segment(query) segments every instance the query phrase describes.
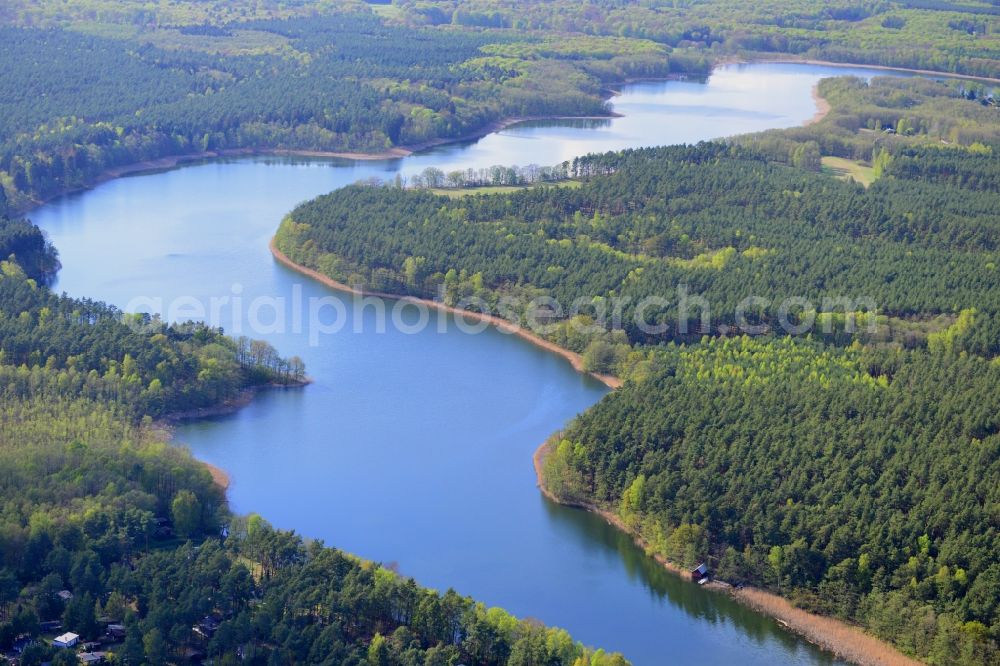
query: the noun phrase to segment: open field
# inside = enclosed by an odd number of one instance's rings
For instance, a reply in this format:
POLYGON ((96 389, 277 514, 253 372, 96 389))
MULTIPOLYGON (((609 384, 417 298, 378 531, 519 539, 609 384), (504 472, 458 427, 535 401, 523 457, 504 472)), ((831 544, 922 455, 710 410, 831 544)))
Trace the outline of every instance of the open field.
POLYGON ((478 187, 456 188, 433 188, 429 190, 435 194, 451 197, 449 198, 459 198, 472 195, 509 193, 531 188, 542 186, 578 188, 582 182, 575 180, 563 180, 561 181, 546 182, 529 185, 519 186, 494 186, 478 187))
POLYGON ((872 167, 864 164, 860 162, 838 157, 828 156, 824 156, 821 161, 823 172, 844 180, 852 179, 868 188, 876 178, 872 167))

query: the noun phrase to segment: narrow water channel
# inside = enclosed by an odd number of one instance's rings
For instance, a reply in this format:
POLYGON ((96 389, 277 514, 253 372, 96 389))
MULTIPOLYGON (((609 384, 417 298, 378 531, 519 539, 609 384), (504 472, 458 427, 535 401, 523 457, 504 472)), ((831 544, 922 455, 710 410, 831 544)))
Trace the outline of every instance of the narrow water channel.
POLYGON ((463 333, 444 315, 416 335, 390 323, 380 332, 374 305, 356 312, 351 298, 333 293, 273 262, 266 245, 283 215, 298 202, 361 179, 415 173, 430 165, 445 169, 503 165, 551 164, 593 151, 695 141, 802 123, 816 113, 810 90, 821 77, 847 73, 872 76, 872 71, 799 65, 723 66, 708 80, 641 83, 624 87, 613 103, 623 117, 605 121, 533 123, 512 127, 474 142, 445 146, 400 160, 366 161, 254 158, 212 161, 167 171, 124 178, 48 204, 30 214, 59 248, 64 266, 56 289, 132 307, 182 316, 194 305, 227 298, 220 321, 229 331, 267 338, 283 355, 301 355, 316 383, 303 390, 265 392, 239 413, 184 425, 175 440, 231 474, 230 501, 236 512, 258 512, 272 523, 371 559, 397 563, 400 571, 433 588, 451 587, 491 604, 568 629, 578 640, 625 653, 638 666, 661 664, 838 664, 770 620, 733 603, 728 597, 688 584, 662 571, 624 536, 594 516, 548 503, 537 491, 530 457, 535 447, 574 416, 602 398, 607 389, 573 371, 564 360, 492 329, 477 335, 463 333), (295 327, 293 302, 325 297, 341 298, 347 318, 341 331, 311 344, 308 331, 295 327), (285 312, 279 313, 260 299, 284 298, 285 312), (252 315, 271 331, 249 330, 252 315))

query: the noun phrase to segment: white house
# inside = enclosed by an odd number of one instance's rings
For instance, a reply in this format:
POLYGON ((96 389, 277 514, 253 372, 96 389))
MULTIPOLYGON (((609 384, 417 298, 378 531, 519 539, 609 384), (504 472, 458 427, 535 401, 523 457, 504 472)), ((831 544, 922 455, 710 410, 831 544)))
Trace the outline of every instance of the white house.
POLYGON ((79 641, 79 635, 69 632, 67 632, 55 638, 52 643, 53 646, 59 648, 71 648, 77 645, 79 641))

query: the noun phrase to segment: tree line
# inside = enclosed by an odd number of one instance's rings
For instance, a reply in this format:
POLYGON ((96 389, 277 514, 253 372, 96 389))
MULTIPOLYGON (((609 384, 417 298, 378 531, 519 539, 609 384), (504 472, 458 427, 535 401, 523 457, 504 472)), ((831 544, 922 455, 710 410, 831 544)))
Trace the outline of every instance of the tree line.
POLYGON ((168 156, 232 149, 269 149, 382 152, 395 147, 464 136, 504 117, 606 114, 604 83, 639 74, 662 75, 671 71, 666 51, 628 42, 610 42, 602 52, 590 55, 591 43, 565 40, 558 53, 536 46, 543 38, 530 35, 511 36, 477 31, 440 31, 386 22, 357 5, 315 16, 263 19, 225 23, 221 35, 209 30, 187 31, 190 48, 176 48, 143 38, 113 39, 60 28, 0 27, 0 56, 9 66, 0 86, 0 182, 17 206, 91 183, 108 169, 168 156), (226 34, 255 36, 283 46, 264 49, 251 40, 245 49, 226 50, 226 34))
MULTIPOLYGON (((997 119, 951 84, 875 80, 869 85, 851 79, 823 82, 839 106, 818 126, 724 142, 626 151, 582 157, 561 167, 583 183, 579 188, 537 187, 512 193, 447 198, 425 191, 367 184, 339 190, 296 207, 278 230, 277 243, 287 255, 342 281, 394 293, 438 297, 463 306, 474 296, 494 306, 504 297, 553 297, 563 304, 582 299, 595 307, 549 320, 548 339, 584 355, 584 367, 625 377, 625 386, 571 423, 553 444, 543 465, 546 484, 558 497, 614 511, 660 555, 689 566, 706 560, 724 581, 753 583, 779 592, 804 608, 852 621, 933 665, 1000 663, 1000 576, 994 514, 1000 459, 997 384, 1000 304, 996 268, 999 240, 996 140, 941 143, 939 135, 974 118, 980 133, 995 132, 997 119), (756 312, 757 337, 741 337, 730 309, 749 294, 774 302, 798 294, 818 304, 826 294, 870 295, 878 306, 868 313, 799 311, 817 324, 797 337, 784 335, 772 305, 756 312), (631 326, 630 307, 647 296, 671 296, 680 284, 712 305, 713 327, 701 329, 696 309, 685 335, 652 336, 631 326), (870 187, 834 178, 808 163, 794 164, 795 148, 809 144, 865 147, 881 175, 870 187), (921 130, 888 139, 856 119, 906 109, 921 130), (624 297, 621 328, 594 327, 597 307, 624 297)), ((664 306, 656 320, 678 330, 677 302, 664 306)), ((504 314, 523 321, 526 312, 504 314)))
MULTIPOLYGON (((891 330, 877 332, 878 340, 920 345, 919 335, 904 322, 957 314, 962 308, 977 308, 987 314, 998 312, 996 191, 990 186, 997 167, 990 149, 898 145, 883 177, 870 188, 774 162, 766 149, 709 142, 696 146, 631 150, 579 159, 563 167, 568 174, 585 179, 581 187, 538 187, 508 194, 450 199, 426 191, 364 185, 345 188, 297 207, 279 229, 276 242, 289 257, 340 280, 377 290, 457 301, 476 296, 494 308, 504 296, 520 297, 527 309, 531 297, 550 296, 566 307, 581 300, 592 304, 585 315, 619 299, 621 327, 630 343, 696 340, 703 334, 753 324, 781 333, 780 305, 788 299, 806 299, 813 309, 800 307, 788 322, 796 325, 813 316, 830 294, 856 300, 855 306, 888 318, 891 330), (703 308, 681 308, 678 287, 708 302, 711 328, 703 329, 703 308), (769 300, 741 322, 739 306, 750 295, 769 300), (644 299, 656 296, 670 301, 639 312, 644 299), (637 319, 660 328, 656 335, 642 329, 637 319)), ((857 337, 811 327, 808 332, 848 343, 857 337)))
POLYGON ((40 281, 54 270, 55 252, 38 228, 23 220, 4 220, 0 227, 0 248, 8 258, 0 263, 0 652, 19 647, 18 663, 29 666, 78 664, 77 651, 53 648, 45 638, 54 624, 87 640, 107 640, 107 663, 160 665, 199 662, 270 664, 304 663, 382 666, 444 666, 461 662, 494 665, 628 666, 622 656, 585 648, 563 631, 518 619, 449 590, 442 595, 387 569, 270 526, 258 516, 234 516, 209 472, 184 449, 170 444, 151 418, 223 404, 244 389, 267 382, 302 382, 304 368, 299 358, 283 359, 270 344, 242 337, 234 339, 198 323, 165 324, 143 314, 127 315, 104 303, 55 295, 40 281), (123 633, 107 639, 107 625, 120 625, 123 633))

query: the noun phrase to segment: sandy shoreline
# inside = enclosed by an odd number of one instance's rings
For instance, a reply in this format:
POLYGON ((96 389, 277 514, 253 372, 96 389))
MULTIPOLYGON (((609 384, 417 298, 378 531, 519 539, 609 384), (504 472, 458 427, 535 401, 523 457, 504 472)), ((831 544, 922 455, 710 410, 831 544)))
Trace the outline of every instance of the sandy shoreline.
MULTIPOLYGON (((533 455, 532 460, 537 480, 538 487, 544 496, 553 502, 565 506, 575 507, 599 515, 614 527, 631 536, 636 544, 648 553, 649 549, 648 543, 640 536, 628 528, 619 516, 595 504, 583 502, 565 502, 557 498, 547 487, 544 482, 543 469, 544 460, 555 444, 558 438, 557 436, 552 436, 538 447, 533 455)), ((651 556, 662 566, 669 571, 687 580, 691 580, 691 573, 683 568, 657 554, 651 556)))
MULTIPOLYGON (((707 586, 725 592, 742 604, 764 615, 774 618, 785 627, 818 647, 858 666, 922 666, 922 663, 904 655, 889 644, 864 632, 861 628, 831 617, 818 615, 793 606, 787 599, 769 592, 749 586, 738 588, 720 581, 711 581, 707 586)), ((556 442, 558 437, 553 436, 536 449, 532 459, 538 486, 545 497, 558 504, 579 508, 599 515, 616 528, 631 536, 634 542, 649 554, 649 545, 642 537, 627 526, 618 515, 602 507, 589 503, 560 501, 545 485, 543 473, 544 460, 556 442)), ((649 555, 667 571, 691 581, 690 572, 658 554, 649 555)))
POLYGON ((285 255, 276 245, 273 237, 269 244, 270 251, 278 262, 335 290, 361 296, 368 296, 393 300, 411 302, 463 317, 468 320, 487 323, 502 332, 515 335, 540 348, 558 355, 568 361, 577 372, 590 375, 610 388, 615 389, 622 385, 622 381, 617 377, 586 371, 583 366, 582 356, 544 339, 528 330, 520 326, 495 316, 478 313, 453 307, 437 301, 389 293, 356 289, 333 279, 313 269, 298 264, 285 255))
POLYGON ((815 124, 823 120, 831 111, 832 107, 828 101, 820 95, 818 84, 813 87, 811 92, 813 100, 817 108, 816 112, 803 126, 807 126, 815 124))
POLYGON ((204 461, 199 461, 203 466, 207 468, 215 484, 224 491, 227 491, 230 485, 230 477, 223 469, 204 461))

